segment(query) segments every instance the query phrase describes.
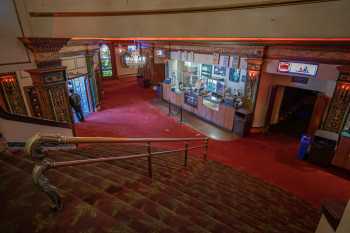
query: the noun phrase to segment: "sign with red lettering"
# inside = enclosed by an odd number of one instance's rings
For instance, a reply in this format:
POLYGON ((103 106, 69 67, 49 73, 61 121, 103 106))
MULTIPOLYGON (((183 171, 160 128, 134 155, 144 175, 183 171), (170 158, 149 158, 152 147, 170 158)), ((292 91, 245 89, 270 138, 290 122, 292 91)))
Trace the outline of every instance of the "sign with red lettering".
POLYGON ((305 76, 314 77, 317 75, 318 65, 316 64, 311 64, 295 62, 290 62, 280 61, 278 65, 278 72, 285 73, 295 74, 301 76, 305 76))

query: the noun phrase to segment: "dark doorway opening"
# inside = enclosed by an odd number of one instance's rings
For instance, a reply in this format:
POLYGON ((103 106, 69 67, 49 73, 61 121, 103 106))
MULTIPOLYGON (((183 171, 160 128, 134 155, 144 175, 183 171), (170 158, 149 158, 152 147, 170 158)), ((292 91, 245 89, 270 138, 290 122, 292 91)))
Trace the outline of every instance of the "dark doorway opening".
POLYGON ((313 113, 315 104, 319 92, 297 88, 289 87, 285 87, 283 96, 279 111, 278 117, 278 121, 273 125, 270 126, 272 131, 286 134, 300 138, 299 137, 307 132, 313 113))

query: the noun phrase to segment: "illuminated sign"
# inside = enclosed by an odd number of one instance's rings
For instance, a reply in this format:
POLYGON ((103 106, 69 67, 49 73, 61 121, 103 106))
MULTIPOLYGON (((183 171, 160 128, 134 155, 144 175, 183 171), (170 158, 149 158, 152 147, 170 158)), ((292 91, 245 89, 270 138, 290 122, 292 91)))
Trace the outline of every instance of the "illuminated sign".
POLYGON ((308 76, 315 77, 317 73, 318 67, 318 65, 316 64, 310 64, 294 62, 279 62, 278 67, 278 72, 294 74, 302 76, 308 76))

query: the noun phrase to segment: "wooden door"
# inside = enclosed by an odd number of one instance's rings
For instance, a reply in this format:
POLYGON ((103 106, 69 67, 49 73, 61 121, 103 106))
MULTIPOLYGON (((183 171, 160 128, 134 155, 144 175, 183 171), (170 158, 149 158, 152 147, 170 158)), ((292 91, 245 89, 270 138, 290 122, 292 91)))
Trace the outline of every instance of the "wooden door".
POLYGON ((272 114, 274 107, 275 100, 278 88, 280 87, 278 86, 272 86, 271 90, 270 91, 270 96, 269 100, 268 107, 265 119, 265 128, 268 129, 270 125, 272 116, 272 114))
POLYGON ((318 130, 320 127, 325 113, 328 105, 330 101, 330 98, 321 93, 317 96, 317 97, 315 102, 313 112, 311 117, 310 122, 308 126, 307 133, 309 135, 313 135, 317 129, 318 130))
POLYGON ((165 64, 154 64, 154 72, 152 78, 152 82, 153 84, 157 84, 163 82, 165 78, 165 64))

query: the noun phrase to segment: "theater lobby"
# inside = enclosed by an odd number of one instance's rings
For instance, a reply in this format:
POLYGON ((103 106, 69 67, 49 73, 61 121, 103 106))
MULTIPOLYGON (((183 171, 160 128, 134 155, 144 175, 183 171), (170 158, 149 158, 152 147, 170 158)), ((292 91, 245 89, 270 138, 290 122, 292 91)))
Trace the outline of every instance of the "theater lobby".
POLYGON ((350 0, 146 0, 49 0, 1 0, 0 5, 0 203, 0 233, 350 233, 350 40, 350 0))

